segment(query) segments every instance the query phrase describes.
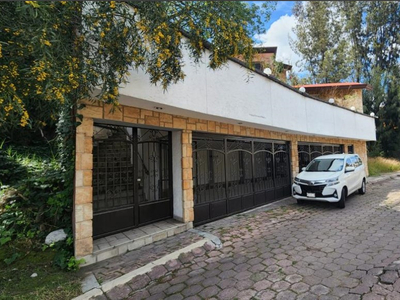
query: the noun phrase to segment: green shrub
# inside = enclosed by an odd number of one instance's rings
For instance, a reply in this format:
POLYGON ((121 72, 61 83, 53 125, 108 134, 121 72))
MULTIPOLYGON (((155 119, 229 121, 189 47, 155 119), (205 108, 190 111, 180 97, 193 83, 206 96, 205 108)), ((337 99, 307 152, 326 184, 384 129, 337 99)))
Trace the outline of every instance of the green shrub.
MULTIPOLYGON (((38 147, 29 149, 2 145, 0 155, 0 168, 1 172, 0 205, 0 247, 9 244, 11 248, 16 243, 9 243, 12 241, 30 239, 32 248, 41 248, 41 242, 50 231, 61 228, 65 228, 70 231, 71 225, 72 201, 72 184, 65 182, 65 171, 58 160, 52 156, 49 147, 38 147)), ((4 259, 4 263, 10 264, 23 254, 14 250, 12 256, 4 259)), ((72 247, 65 247, 69 252, 63 251, 62 256, 71 257, 73 252, 72 247)))
POLYGON ((26 177, 27 172, 26 168, 17 162, 16 156, 13 152, 11 147, 7 149, 3 149, 3 143, 0 146, 0 186, 8 184, 8 185, 12 185, 22 178, 26 177))

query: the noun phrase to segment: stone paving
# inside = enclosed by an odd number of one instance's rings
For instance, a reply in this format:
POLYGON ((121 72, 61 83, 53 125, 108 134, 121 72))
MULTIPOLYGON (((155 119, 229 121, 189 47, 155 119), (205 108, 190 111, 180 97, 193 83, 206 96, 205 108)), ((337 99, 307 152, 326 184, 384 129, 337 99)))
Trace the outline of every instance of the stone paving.
POLYGON ((114 288, 94 299, 286 299, 400 299, 400 177, 394 177, 389 180, 368 186, 367 194, 361 196, 356 194, 349 197, 345 209, 337 209, 334 205, 308 202, 301 206, 290 204, 266 211, 261 209, 245 214, 238 215, 195 228, 213 234, 220 238, 224 246, 220 250, 207 245, 154 268, 151 272, 135 277, 126 284, 114 288))
POLYGON ((185 232, 178 235, 170 237, 134 250, 118 256, 84 267, 79 270, 81 276, 84 277, 92 273, 94 274, 98 282, 103 283, 117 278, 124 274, 128 273, 170 253, 202 239, 200 236, 191 232, 185 232))

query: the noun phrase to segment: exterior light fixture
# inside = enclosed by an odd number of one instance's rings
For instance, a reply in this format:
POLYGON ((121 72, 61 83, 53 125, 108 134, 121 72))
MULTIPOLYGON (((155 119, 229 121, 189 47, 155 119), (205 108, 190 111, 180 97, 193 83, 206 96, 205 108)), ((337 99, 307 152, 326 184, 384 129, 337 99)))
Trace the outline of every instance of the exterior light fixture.
POLYGON ((356 107, 352 106, 349 108, 354 111, 356 109, 354 108, 356 107))
POLYGON ((299 91, 303 93, 306 91, 305 86, 304 88, 303 86, 299 88, 299 91))
POLYGON ((265 74, 270 75, 272 74, 272 70, 269 68, 265 68, 263 71, 265 74))
POLYGON ((331 98, 327 101, 331 104, 332 104, 336 101, 332 98, 331 98))
POLYGON ((370 115, 372 117, 376 116, 375 115, 374 112, 371 112, 370 115))

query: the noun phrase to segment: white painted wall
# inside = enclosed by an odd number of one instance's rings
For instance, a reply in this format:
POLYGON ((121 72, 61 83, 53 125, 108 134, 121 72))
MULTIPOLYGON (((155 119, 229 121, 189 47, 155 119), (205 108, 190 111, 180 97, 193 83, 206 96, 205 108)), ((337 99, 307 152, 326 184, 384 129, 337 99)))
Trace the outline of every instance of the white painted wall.
MULTIPOLYGON (((298 134, 366 140, 376 140, 374 118, 332 105, 328 103, 309 98, 267 78, 259 74, 253 73, 235 62, 230 61, 220 69, 215 71, 209 69, 205 63, 198 65, 192 64, 186 54, 184 71, 187 75, 184 81, 170 86, 166 92, 160 87, 149 84, 149 78, 142 70, 132 70, 129 82, 126 86, 120 89, 121 97, 119 101, 123 104, 154 110, 155 106, 163 107, 163 112, 235 124, 239 122, 246 126, 298 134)), ((208 53, 205 53, 203 61, 207 61, 208 53)))

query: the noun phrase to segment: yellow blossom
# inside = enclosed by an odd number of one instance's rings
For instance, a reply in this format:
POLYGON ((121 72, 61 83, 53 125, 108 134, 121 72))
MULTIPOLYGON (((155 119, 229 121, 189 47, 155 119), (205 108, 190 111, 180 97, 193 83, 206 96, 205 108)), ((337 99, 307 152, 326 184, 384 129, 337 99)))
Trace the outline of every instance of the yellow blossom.
POLYGON ((25 109, 24 111, 20 121, 20 125, 21 127, 25 127, 28 123, 29 115, 27 111, 25 109))
POLYGON ((38 1, 25 1, 25 3, 30 5, 35 8, 36 8, 40 7, 38 3, 36 2, 38 1))
POLYGON ((35 85, 36 87, 36 94, 40 95, 41 93, 42 95, 42 87, 41 87, 37 85, 35 85))
POLYGON ((42 73, 39 73, 37 77, 37 81, 44 81, 49 74, 45 72, 40 72, 42 73))
POLYGON ((110 1, 110 8, 113 9, 115 8, 115 1, 110 1))
POLYGON ((14 107, 10 104, 8 104, 8 105, 4 107, 4 110, 7 112, 11 111, 13 108, 14 107))

